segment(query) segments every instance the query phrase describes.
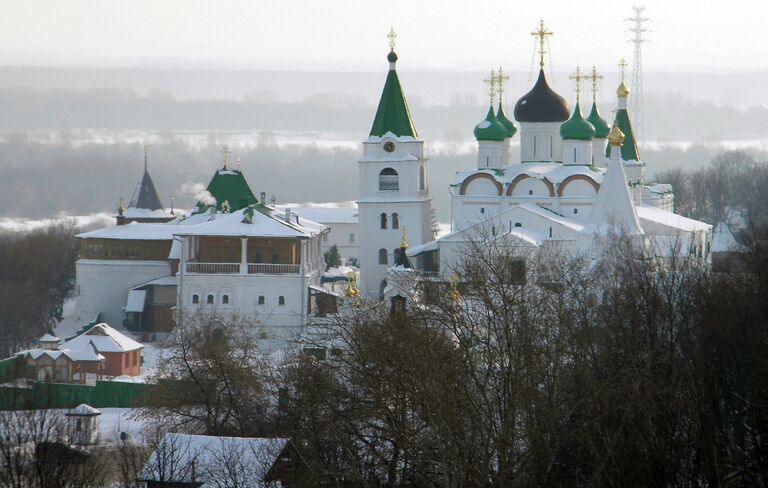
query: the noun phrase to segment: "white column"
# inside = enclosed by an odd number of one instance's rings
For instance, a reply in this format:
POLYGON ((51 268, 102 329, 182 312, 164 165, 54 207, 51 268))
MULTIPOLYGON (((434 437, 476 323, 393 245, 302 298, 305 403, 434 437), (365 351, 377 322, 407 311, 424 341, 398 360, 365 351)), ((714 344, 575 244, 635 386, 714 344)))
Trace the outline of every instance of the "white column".
POLYGON ((248 238, 244 237, 241 240, 241 255, 240 274, 248 275, 247 254, 247 246, 248 238))

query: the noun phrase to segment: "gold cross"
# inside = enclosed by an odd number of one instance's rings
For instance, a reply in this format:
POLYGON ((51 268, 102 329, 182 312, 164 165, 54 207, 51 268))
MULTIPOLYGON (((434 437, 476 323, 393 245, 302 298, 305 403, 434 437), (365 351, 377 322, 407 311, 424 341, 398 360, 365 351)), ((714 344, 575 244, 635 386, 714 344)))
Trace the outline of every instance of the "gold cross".
POLYGON ((492 70, 490 73, 489 77, 482 81, 488 85, 488 91, 490 99, 490 103, 493 104, 496 94, 496 88, 497 80, 496 73, 492 70))
POLYGON ((221 152, 223 156, 223 163, 224 169, 227 169, 228 159, 230 152, 228 145, 224 145, 222 148, 221 152))
POLYGON ((496 78, 497 80, 497 89, 499 97, 499 103, 502 103, 503 94, 504 90, 504 83, 511 78, 507 75, 503 74, 502 67, 499 67, 496 78))
POLYGON ((576 101, 577 105, 580 101, 581 85, 582 80, 586 77, 581 74, 580 67, 577 66, 574 74, 570 76, 570 79, 575 80, 576 88, 576 101))
POLYGON ((406 238, 406 226, 403 226, 402 229, 402 235, 401 248, 407 248, 408 246, 408 244, 406 238))
POLYGON ((622 58, 619 63, 620 71, 621 81, 624 81, 625 77, 625 71, 627 64, 627 62, 622 58))
POLYGON ((591 85, 592 85, 591 89, 593 96, 593 100, 596 101, 596 94, 598 90, 598 85, 599 81, 604 77, 598 73, 595 66, 592 67, 591 75, 587 77, 591 80, 591 85))
POLYGON ((547 31, 545 28, 543 19, 541 19, 540 22, 539 30, 530 33, 535 37, 538 37, 540 58, 540 67, 544 67, 544 55, 546 52, 545 47, 546 37, 553 35, 553 31, 547 31))
POLYGON ((388 38, 388 43, 391 50, 392 51, 394 51, 394 47, 395 49, 397 35, 394 30, 392 26, 387 36, 388 38))

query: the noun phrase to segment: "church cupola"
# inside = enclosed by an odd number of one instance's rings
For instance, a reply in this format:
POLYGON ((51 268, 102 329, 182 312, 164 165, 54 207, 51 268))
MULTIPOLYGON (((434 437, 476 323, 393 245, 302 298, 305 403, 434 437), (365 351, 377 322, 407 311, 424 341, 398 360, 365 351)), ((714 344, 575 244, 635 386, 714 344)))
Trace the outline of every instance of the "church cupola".
POLYGON ((571 78, 575 80, 576 86, 576 103, 574 111, 571 117, 560 126, 560 135, 563 140, 563 151, 562 160, 564 164, 581 165, 592 165, 592 139, 595 134, 595 127, 583 117, 580 107, 580 99, 581 83, 584 78, 578 66, 575 73, 571 78))
POLYGON ((229 167, 229 159, 230 151, 226 144, 222 149, 222 168, 216 171, 208 185, 202 199, 196 203, 197 213, 205 212, 212 208, 221 211, 235 212, 258 202, 240 169, 239 158, 236 170, 229 167))
POLYGON ((493 106, 496 95, 496 88, 499 81, 495 72, 491 70, 490 77, 485 80, 489 87, 489 95, 490 99, 489 108, 486 117, 474 127, 474 135, 478 143, 478 169, 497 169, 508 165, 509 161, 509 128, 499 121, 494 111, 493 106))
POLYGON ((537 80, 533 88, 516 102, 514 113, 514 118, 520 123, 521 145, 521 162, 559 162, 562 154, 562 146, 559 131, 560 125, 569 118, 570 112, 568 104, 565 99, 554 91, 548 84, 544 70, 544 56, 546 52, 547 38, 553 34, 546 29, 542 19, 538 30, 531 34, 537 38, 538 50, 540 57, 540 69, 537 80))
POLYGON ((123 225, 134 222, 149 222, 160 223, 169 221, 173 219, 174 215, 166 211, 161 202, 152 179, 148 171, 148 146, 144 144, 144 169, 141 180, 136 187, 132 195, 127 208, 123 208, 121 203, 116 219, 118 225, 123 225))
POLYGON ((591 80, 592 98, 593 100, 591 110, 586 120, 592 124, 595 129, 595 133, 592 142, 592 162, 595 167, 605 167, 605 154, 607 141, 606 139, 610 131, 610 127, 606 121, 601 117, 596 103, 597 99, 598 83, 602 77, 593 65, 591 74, 587 78, 591 80))
POLYGON ((496 114, 497 119, 507 130, 507 137, 511 138, 517 133, 517 128, 514 123, 514 122, 507 118, 503 109, 503 96, 505 89, 505 81, 509 79, 509 76, 504 74, 501 66, 496 74, 496 90, 498 93, 498 108, 496 114))

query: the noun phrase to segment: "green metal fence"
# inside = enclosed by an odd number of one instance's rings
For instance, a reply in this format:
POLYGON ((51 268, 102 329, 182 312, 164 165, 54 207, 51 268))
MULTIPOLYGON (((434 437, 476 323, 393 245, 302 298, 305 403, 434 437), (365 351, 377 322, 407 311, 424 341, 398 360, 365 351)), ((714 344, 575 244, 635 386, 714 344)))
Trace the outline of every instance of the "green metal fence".
POLYGON ((142 406, 148 403, 154 385, 149 384, 106 381, 97 381, 95 386, 87 385, 37 382, 27 387, 0 387, 0 409, 6 410, 13 409, 71 408, 84 403, 96 408, 106 408, 113 407, 126 408, 142 406))

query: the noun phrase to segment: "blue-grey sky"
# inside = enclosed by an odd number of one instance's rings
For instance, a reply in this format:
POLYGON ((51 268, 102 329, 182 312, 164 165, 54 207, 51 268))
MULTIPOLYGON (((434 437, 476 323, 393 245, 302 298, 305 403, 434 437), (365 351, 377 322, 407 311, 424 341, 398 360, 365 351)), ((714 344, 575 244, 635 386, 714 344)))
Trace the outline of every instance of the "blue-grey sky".
MULTIPOLYGON (((381 56, 386 53, 386 33, 392 25, 398 33, 398 53, 415 69, 475 69, 502 64, 512 69, 527 70, 532 64, 533 41, 530 34, 542 16, 555 35, 550 42, 555 69, 576 65, 612 65, 623 56, 631 62, 632 47, 624 18, 631 16, 633 2, 585 0, 577 2, 542 0, 527 2, 503 0, 472 1, 420 0, 383 0, 379 1, 301 0, 0 0, 0 64, 4 65, 187 66, 364 70, 381 67, 381 56)), ((718 2, 703 0, 640 0, 651 20, 643 53, 646 70, 747 70, 768 68, 768 30, 761 26, 768 14, 768 2, 753 0, 718 2)))

